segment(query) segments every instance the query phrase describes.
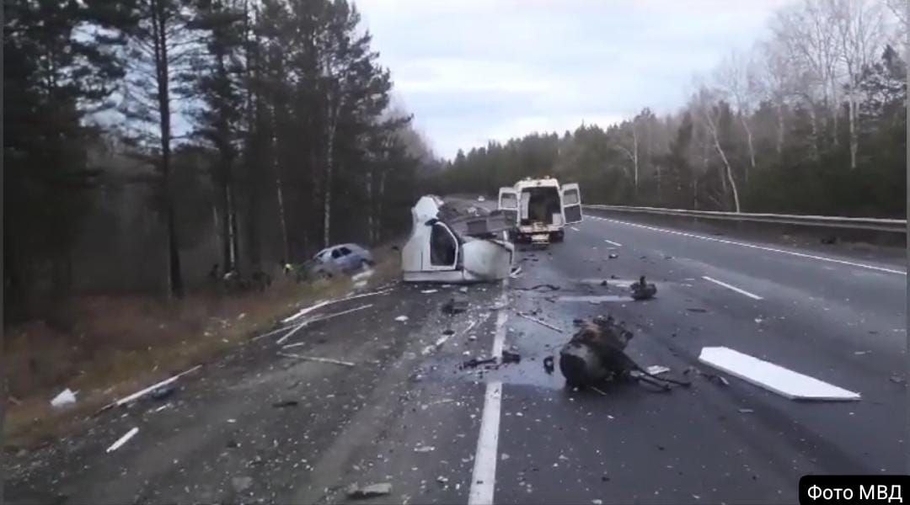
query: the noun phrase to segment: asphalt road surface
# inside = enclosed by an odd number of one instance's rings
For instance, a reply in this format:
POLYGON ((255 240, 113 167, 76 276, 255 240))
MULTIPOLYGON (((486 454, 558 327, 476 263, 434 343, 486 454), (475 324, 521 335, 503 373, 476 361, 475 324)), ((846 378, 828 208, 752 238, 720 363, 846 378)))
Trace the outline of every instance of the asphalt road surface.
POLYGON ((796 503, 798 477, 811 473, 900 473, 906 471, 906 270, 903 264, 688 232, 591 215, 566 231, 565 243, 518 253, 522 274, 502 285, 472 285, 462 294, 458 286, 396 285, 391 292, 344 302, 319 310, 325 314, 371 305, 364 309, 308 326, 280 343, 286 331, 258 339, 179 381, 179 390, 165 400, 149 400, 102 414, 88 431, 39 450, 4 459, 9 503, 350 503, 346 490, 351 484, 391 483, 391 493, 363 503, 796 503), (697 359, 704 346, 726 346, 863 395, 855 402, 797 402, 721 373, 727 384, 694 375, 691 387, 660 394, 637 384, 614 385, 597 392, 567 390, 558 371, 547 375, 541 363, 573 333, 573 319, 612 314, 636 334, 626 350, 642 366, 663 365, 676 377, 692 366, 711 371, 697 359), (499 355, 504 348, 521 354, 520 363, 461 369, 463 360, 499 355), (655 299, 631 302, 626 285, 642 275, 659 287, 655 299), (466 296, 469 310, 450 317, 439 309, 452 296, 466 296), (283 352, 351 361, 355 367, 278 356, 283 352), (134 426, 139 432, 115 452, 105 449, 134 426))

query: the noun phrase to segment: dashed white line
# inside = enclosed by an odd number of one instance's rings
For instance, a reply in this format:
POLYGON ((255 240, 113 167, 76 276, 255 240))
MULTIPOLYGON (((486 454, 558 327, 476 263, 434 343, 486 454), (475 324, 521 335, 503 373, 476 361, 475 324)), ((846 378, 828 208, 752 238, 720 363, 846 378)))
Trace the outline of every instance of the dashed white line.
POLYGON ((702 276, 703 279, 744 295, 756 300, 762 300, 762 297, 741 289, 731 285, 707 276, 702 276))
POLYGON ((607 243, 616 247, 622 247, 622 244, 621 244, 617 242, 605 239, 604 238, 605 243, 607 243))
POLYGON ((610 219, 604 219, 605 221, 656 231, 687 237, 750 248, 760 250, 790 255, 803 258, 857 267, 877 271, 907 276, 907 271, 899 270, 832 258, 784 250, 740 242, 703 236, 628 222, 610 219))
MULTIPOLYGON (((500 381, 487 382, 480 428, 475 455, 469 495, 469 505, 492 505, 494 493, 501 405, 502 385, 500 381)), ((504 283, 499 305, 502 306, 497 315, 492 352, 493 357, 501 356, 505 338, 506 322, 508 317, 506 287, 504 283)))

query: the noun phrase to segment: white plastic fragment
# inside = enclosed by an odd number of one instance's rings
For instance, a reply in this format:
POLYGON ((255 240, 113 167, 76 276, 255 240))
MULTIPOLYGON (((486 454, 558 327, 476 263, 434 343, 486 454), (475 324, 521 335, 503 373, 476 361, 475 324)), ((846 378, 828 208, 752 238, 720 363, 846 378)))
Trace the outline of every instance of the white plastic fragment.
POLYGON ((725 347, 704 347, 698 360, 750 383, 781 395, 789 399, 841 401, 860 400, 860 394, 827 383, 725 347))
POLYGON ((67 388, 61 392, 52 399, 50 403, 54 408, 60 408, 72 404, 76 402, 76 397, 74 392, 67 388))
POLYGON ((110 446, 107 448, 106 453, 112 452, 118 449, 138 433, 139 430, 138 427, 134 427, 122 436, 110 446))
POLYGON ((668 367, 657 365, 653 365, 648 367, 647 367, 646 371, 652 375, 657 375, 671 371, 668 367))
POLYGON ((408 317, 404 315, 400 315, 395 318, 395 321, 400 322, 404 322, 408 320, 408 317))

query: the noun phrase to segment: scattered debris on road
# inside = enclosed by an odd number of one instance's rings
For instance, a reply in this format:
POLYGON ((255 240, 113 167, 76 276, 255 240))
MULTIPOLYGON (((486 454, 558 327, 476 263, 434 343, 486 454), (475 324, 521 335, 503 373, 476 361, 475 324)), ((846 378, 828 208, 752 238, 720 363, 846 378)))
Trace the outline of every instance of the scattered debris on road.
POLYGON ((431 294, 436 293, 439 291, 435 289, 428 289, 426 290, 422 290, 421 293, 424 294, 431 294))
POLYGON ((400 315, 395 318, 395 321, 400 322, 404 322, 408 320, 408 316, 404 315, 400 315))
POLYGON ((653 298, 657 291, 656 285, 646 282, 645 276, 641 276, 638 282, 631 285, 630 287, 632 294, 632 298, 637 301, 646 300, 653 298))
POLYGON ((903 384, 905 383, 905 379, 899 376, 895 375, 892 375, 888 378, 893 382, 899 384, 903 384))
POLYGON ((624 351, 633 336, 632 332, 626 329, 622 323, 616 323, 612 315, 606 318, 597 317, 591 323, 587 323, 561 348, 559 366, 568 386, 573 387, 593 386, 600 383, 612 380, 630 378, 659 387, 663 390, 670 390, 670 383, 689 387, 689 382, 656 376, 650 373, 632 360, 624 351))
POLYGON ((612 253, 608 255, 608 259, 618 259, 619 257, 619 255, 615 253, 612 253))
POLYGON ((753 413, 754 411, 753 409, 747 408, 742 408, 738 409, 739 413, 746 414, 753 413))
POLYGON ((106 453, 110 453, 117 450, 127 442, 134 436, 138 433, 139 429, 138 427, 134 427, 122 436, 110 446, 106 449, 106 453))
POLYGON ((296 354, 288 353, 278 353, 279 356, 307 361, 326 363, 350 367, 356 366, 355 363, 327 358, 309 356, 305 356, 296 354))
POLYGON ((422 445, 414 448, 414 452, 422 453, 431 452, 435 450, 435 446, 426 446, 422 445))
POLYGON ((364 499, 374 497, 387 495, 391 493, 392 487, 391 483, 381 483, 373 484, 362 487, 355 483, 349 486, 346 491, 348 498, 355 499, 364 499))
POLYGON ((51 406, 55 408, 60 408, 76 403, 76 393, 72 391, 68 388, 67 388, 61 392, 53 398, 50 402, 51 406))
POLYGON ((157 383, 144 389, 115 401, 99 409, 95 414, 96 415, 115 407, 123 405, 134 401, 154 391, 175 381, 179 378, 200 368, 203 365, 196 365, 190 369, 157 383))
POLYGON ((646 368, 647 373, 653 375, 657 375, 671 371, 668 367, 657 365, 653 365, 646 368))
POLYGON ((706 347, 701 350, 699 361, 755 385, 790 399, 830 401, 860 400, 860 394, 835 386, 777 365, 725 347, 706 347))
POLYGON ((558 332, 562 332, 563 330, 557 327, 539 319, 530 316, 526 314, 521 312, 517 312, 517 315, 523 318, 531 321, 553 330, 558 332))
POLYGON ((309 313, 326 306, 365 297, 381 295, 385 295, 391 292, 394 289, 388 288, 381 288, 376 291, 349 296, 338 299, 321 301, 311 306, 305 308, 286 318, 281 321, 284 325, 296 320, 309 313))
POLYGON ((511 269, 510 274, 510 278, 517 278, 521 275, 522 271, 522 267, 520 266, 516 266, 511 269))
POLYGON ((317 322, 320 322, 344 315, 369 308, 373 306, 372 304, 367 304, 347 310, 310 319, 304 321, 295 327, 289 332, 277 340, 276 344, 281 345, 300 330, 308 326, 317 322))
POLYGON ((702 308, 687 308, 686 310, 690 312, 701 313, 706 313, 707 311, 706 309, 702 308))

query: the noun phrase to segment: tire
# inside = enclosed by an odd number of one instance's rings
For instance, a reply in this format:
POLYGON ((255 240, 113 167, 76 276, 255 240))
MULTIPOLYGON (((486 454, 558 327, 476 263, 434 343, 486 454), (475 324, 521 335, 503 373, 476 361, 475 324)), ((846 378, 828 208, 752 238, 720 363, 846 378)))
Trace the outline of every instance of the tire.
POLYGON ((550 234, 550 241, 553 243, 559 243, 563 242, 564 238, 564 232, 559 231, 561 232, 554 232, 550 234))

